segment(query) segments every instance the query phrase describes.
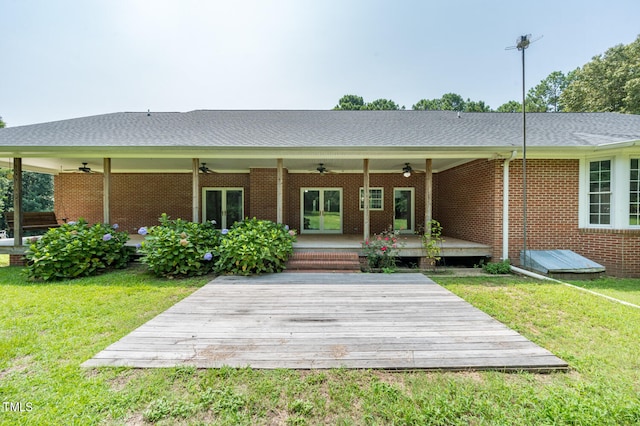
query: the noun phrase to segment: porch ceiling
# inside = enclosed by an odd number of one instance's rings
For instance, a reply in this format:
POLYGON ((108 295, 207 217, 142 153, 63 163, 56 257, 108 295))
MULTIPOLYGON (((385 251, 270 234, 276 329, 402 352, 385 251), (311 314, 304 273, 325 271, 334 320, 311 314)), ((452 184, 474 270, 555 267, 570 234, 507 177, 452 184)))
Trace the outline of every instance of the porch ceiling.
MULTIPOLYGON (((111 169, 113 173, 192 173, 192 158, 111 158, 111 169)), ((283 166, 291 173, 317 173, 316 169, 319 163, 323 163, 329 173, 362 173, 363 159, 342 158, 329 155, 309 158, 283 158, 283 166)), ((82 163, 86 162, 93 172, 101 173, 103 169, 103 158, 23 158, 23 169, 53 174, 66 173, 77 173, 82 163)), ((198 162, 203 163, 214 173, 242 173, 247 172, 252 168, 275 168, 278 160, 271 158, 211 158, 201 157, 198 162)), ((370 159, 370 171, 378 173, 400 173, 407 161, 417 173, 425 169, 425 158, 416 158, 411 155, 404 158, 370 159)), ((441 158, 433 159, 433 171, 438 172, 475 159, 473 156, 468 158, 441 158)), ((11 167, 11 158, 0 159, 0 167, 11 167)))

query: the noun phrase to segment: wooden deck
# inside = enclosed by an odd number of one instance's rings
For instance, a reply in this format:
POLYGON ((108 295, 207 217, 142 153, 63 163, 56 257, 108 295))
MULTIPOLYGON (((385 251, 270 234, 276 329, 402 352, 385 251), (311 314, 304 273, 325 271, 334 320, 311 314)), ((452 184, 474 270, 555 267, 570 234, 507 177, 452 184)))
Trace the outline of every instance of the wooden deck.
POLYGON ((568 368, 566 363, 420 274, 357 274, 289 273, 250 277, 219 277, 84 363, 84 367, 116 366, 163 367, 190 365, 202 368, 217 368, 225 366, 271 369, 280 368, 303 369, 345 368, 462 370, 476 369, 549 371, 568 368))

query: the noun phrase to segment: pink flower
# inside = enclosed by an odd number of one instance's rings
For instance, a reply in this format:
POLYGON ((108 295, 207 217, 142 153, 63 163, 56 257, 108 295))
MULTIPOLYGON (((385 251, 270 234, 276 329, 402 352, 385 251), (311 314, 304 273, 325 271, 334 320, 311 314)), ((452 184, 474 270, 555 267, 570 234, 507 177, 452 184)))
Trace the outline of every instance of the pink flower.
POLYGON ((381 251, 385 252, 387 249, 386 245, 385 247, 384 245, 382 248, 381 246, 381 251))

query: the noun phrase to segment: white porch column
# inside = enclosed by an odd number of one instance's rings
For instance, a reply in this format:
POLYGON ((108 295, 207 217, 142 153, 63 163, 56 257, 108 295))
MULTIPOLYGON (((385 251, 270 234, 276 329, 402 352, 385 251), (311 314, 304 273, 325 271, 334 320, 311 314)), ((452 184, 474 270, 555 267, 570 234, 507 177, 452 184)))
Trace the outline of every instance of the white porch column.
POLYGON ((14 240, 14 247, 18 247, 22 246, 22 241, 23 231, 22 226, 23 222, 22 217, 23 217, 22 206, 22 158, 13 158, 13 175, 14 195, 13 199, 14 211, 14 230, 13 234, 14 240))
POLYGON ((502 260, 509 260, 509 203, 510 167, 510 163, 515 157, 517 152, 514 150, 511 155, 511 157, 504 160, 503 165, 503 197, 502 226, 502 260))
POLYGON ((199 222, 200 211, 199 174, 199 158, 193 158, 192 161, 192 222, 199 222))
POLYGON ((278 157, 277 162, 277 219, 277 223, 283 224, 283 217, 284 192, 283 185, 284 174, 283 165, 283 159, 278 157))
POLYGON ((110 197, 111 175, 111 158, 104 158, 103 161, 103 223, 108 224, 111 222, 110 215, 110 197))
POLYGON ((363 198, 364 196, 363 205, 363 213, 364 217, 363 224, 363 233, 364 241, 368 241, 370 234, 370 210, 369 189, 370 185, 369 166, 369 159, 363 159, 363 198))
POLYGON ((424 218, 425 232, 430 236, 430 223, 432 219, 432 204, 433 192, 432 159, 426 159, 425 162, 425 214, 424 218))

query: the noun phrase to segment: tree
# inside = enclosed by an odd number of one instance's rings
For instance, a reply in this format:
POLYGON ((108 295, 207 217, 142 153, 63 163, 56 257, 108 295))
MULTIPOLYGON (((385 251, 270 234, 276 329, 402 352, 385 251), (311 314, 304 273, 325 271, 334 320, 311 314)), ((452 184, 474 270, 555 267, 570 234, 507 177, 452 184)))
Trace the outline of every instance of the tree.
POLYGON ((6 125, 7 124, 3 121, 1 115, 0 118, 0 128, 4 128, 6 125))
MULTIPOLYGON (((366 104, 362 109, 371 110, 399 110, 399 107, 394 101, 385 99, 378 99, 366 104)), ((401 108, 404 109, 404 107, 401 108)))
POLYGON ((412 106, 412 110, 429 110, 454 111, 477 112, 490 112, 491 108, 482 101, 472 101, 468 98, 466 102, 459 94, 453 93, 445 93, 440 99, 422 99, 412 106))
POLYGON ((441 110, 441 100, 439 99, 433 99, 429 100, 425 99, 422 99, 412 106, 413 111, 414 110, 441 110))
POLYGON ((554 71, 536 86, 530 89, 527 95, 527 110, 534 112, 560 112, 563 108, 560 99, 561 94, 567 86, 568 82, 567 77, 560 71, 554 71))
POLYGON ((487 105, 486 105, 484 101, 472 101, 468 98, 466 102, 465 101, 464 111, 467 112, 491 112, 491 108, 487 105))
POLYGON ((344 95, 333 109, 336 110, 394 110, 405 109, 404 105, 401 109, 394 101, 380 98, 369 103, 365 103, 362 97, 355 95, 344 95))
POLYGON ((502 105, 499 106, 496 111, 499 112, 505 112, 509 113, 518 112, 522 112, 522 103, 514 100, 511 100, 506 103, 502 105))
POLYGON ((441 101, 442 110, 455 111, 463 111, 465 107, 465 102, 463 98, 459 95, 454 93, 447 93, 442 96, 441 101))
POLYGON ((344 95, 339 101, 337 105, 332 109, 337 110, 358 110, 363 109, 364 103, 363 98, 359 96, 355 95, 344 95))
POLYGON ((422 99, 412 106, 412 110, 436 110, 459 111, 463 111, 465 107, 465 101, 460 95, 453 93, 446 93, 439 99, 430 99, 432 100, 422 99))
MULTIPOLYGON (((23 171, 22 179, 23 183, 23 193, 22 200, 23 206, 23 211, 31 212, 40 211, 52 211, 54 206, 53 187, 53 176, 45 174, 27 171, 23 171)), ((9 169, 0 169, 0 212, 13 211, 13 170, 9 169)), ((0 228, 6 228, 3 215, 0 225, 0 228)))
POLYGON ((565 111, 578 112, 618 112, 640 114, 640 35, 634 41, 627 45, 620 44, 610 48, 603 54, 593 57, 591 61, 574 71, 567 86, 560 96, 560 102, 565 111))

